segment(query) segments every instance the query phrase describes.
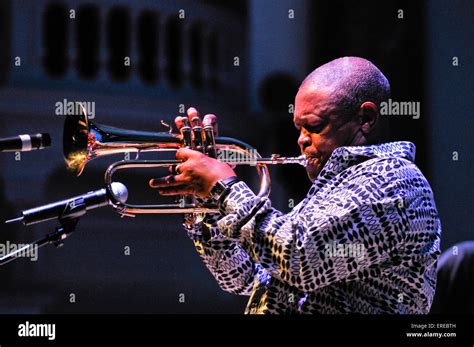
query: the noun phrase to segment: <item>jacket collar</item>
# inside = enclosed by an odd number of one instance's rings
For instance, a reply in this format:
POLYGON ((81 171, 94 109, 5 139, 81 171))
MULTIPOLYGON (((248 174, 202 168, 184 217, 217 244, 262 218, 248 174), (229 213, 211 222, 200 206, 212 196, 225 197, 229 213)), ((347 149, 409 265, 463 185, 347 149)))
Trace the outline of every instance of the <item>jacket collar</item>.
POLYGON ((414 162, 416 149, 415 145, 413 143, 405 141, 399 141, 374 145, 362 146, 350 146, 340 147, 334 150, 331 156, 320 173, 318 179, 322 178, 329 179, 346 169, 352 166, 374 158, 399 158, 414 162))

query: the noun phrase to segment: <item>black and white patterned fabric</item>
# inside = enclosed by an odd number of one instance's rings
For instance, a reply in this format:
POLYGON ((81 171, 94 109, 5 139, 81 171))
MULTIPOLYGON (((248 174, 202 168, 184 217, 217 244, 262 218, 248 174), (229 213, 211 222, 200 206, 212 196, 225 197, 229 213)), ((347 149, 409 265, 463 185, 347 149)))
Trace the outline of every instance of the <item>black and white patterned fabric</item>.
POLYGON ((353 313, 377 314, 381 313, 414 314, 428 313, 433 299, 436 282, 436 262, 438 257, 441 228, 431 188, 423 175, 414 163, 415 146, 408 142, 394 142, 379 145, 344 147, 336 149, 311 187, 305 199, 286 215, 275 210, 267 198, 258 198, 243 181, 235 185, 221 207, 221 214, 208 215, 188 231, 201 257, 222 288, 228 292, 251 296, 245 312, 253 314, 274 313, 320 313, 324 314, 353 313))

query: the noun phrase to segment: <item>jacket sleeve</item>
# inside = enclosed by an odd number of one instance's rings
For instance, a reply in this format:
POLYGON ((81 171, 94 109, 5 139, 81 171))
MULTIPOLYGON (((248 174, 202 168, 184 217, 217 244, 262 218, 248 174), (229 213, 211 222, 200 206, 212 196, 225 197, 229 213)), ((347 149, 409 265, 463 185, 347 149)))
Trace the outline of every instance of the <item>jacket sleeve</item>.
POLYGON ((393 253, 402 247, 408 218, 415 218, 412 207, 423 202, 422 187, 416 188, 411 185, 407 178, 397 178, 397 174, 381 176, 378 172, 363 172, 346 179, 327 194, 320 197, 315 196, 303 204, 304 209, 294 214, 295 218, 289 218, 272 208, 269 199, 256 197, 245 183, 241 182, 233 186, 229 195, 224 202, 225 217, 218 221, 219 230, 227 237, 246 245, 253 261, 260 264, 273 276, 304 291, 311 291, 338 281, 355 279, 366 271, 381 271, 384 262, 392 258, 393 253))
POLYGON ((245 242, 241 243, 231 240, 226 237, 217 229, 216 222, 221 216, 218 214, 207 214, 202 222, 197 223, 191 228, 187 229, 189 236, 194 243, 196 249, 206 266, 215 278, 222 289, 228 292, 241 295, 250 295, 252 290, 253 284, 256 277, 262 277, 266 276, 266 272, 261 265, 255 263, 248 253, 248 246, 245 242))

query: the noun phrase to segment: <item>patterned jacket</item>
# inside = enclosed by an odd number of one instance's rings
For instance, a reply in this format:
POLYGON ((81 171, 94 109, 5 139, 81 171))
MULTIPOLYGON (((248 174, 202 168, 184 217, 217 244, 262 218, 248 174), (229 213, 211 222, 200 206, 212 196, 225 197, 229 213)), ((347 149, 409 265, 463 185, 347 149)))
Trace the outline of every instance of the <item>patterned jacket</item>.
POLYGON ((342 147, 336 149, 311 187, 305 199, 285 215, 271 207, 270 200, 258 198, 243 181, 235 184, 221 207, 221 214, 207 215, 202 221, 187 230, 205 264, 223 289, 233 294, 251 295, 245 313, 365 313, 369 314, 388 313, 420 314, 428 313, 433 299, 436 282, 436 262, 438 257, 441 228, 431 189, 426 179, 414 163, 415 146, 408 142, 395 142, 378 145, 342 147))

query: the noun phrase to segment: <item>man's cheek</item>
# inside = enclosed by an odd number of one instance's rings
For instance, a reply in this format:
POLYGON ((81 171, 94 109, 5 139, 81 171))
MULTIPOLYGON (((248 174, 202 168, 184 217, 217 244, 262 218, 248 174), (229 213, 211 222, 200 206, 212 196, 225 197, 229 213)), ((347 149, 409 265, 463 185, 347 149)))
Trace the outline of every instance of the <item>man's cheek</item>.
POLYGON ((321 140, 320 136, 316 134, 312 134, 311 136, 311 140, 312 146, 313 146, 317 148, 320 144, 321 140))

